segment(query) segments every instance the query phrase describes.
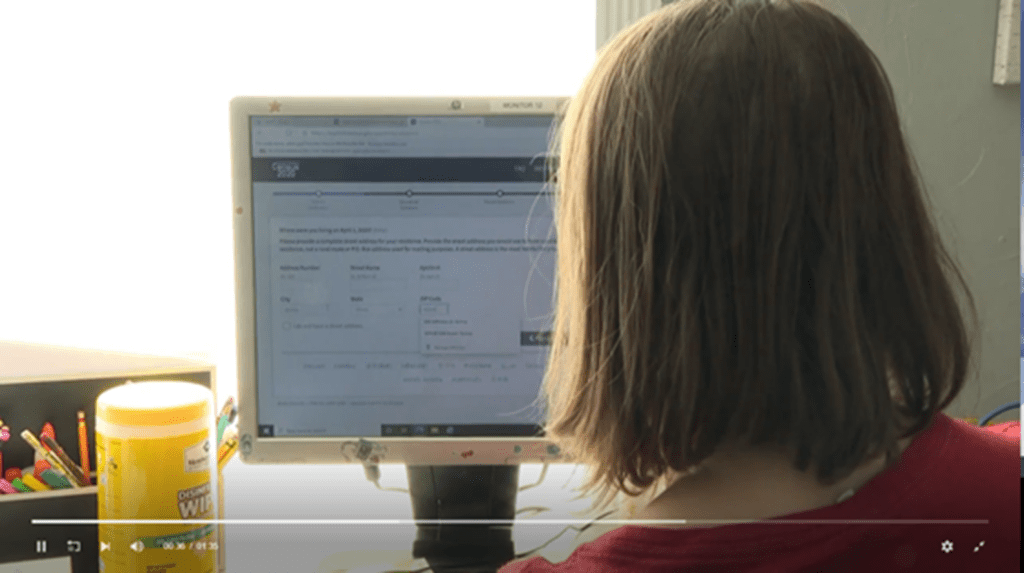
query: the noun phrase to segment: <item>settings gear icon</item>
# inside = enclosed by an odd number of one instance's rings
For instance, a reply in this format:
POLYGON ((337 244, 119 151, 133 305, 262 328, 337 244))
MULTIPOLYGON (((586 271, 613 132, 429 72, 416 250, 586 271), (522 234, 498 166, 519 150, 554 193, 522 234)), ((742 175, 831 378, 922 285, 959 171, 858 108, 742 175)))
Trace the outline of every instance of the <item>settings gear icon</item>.
POLYGON ((941 550, 945 553, 949 553, 953 551, 953 542, 949 540, 944 540, 941 545, 941 550))

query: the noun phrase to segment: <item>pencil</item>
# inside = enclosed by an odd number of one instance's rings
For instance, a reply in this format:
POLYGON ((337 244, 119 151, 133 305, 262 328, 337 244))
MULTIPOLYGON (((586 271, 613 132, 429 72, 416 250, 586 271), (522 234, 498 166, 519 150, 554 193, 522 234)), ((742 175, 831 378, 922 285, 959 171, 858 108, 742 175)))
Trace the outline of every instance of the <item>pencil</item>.
POLYGON ((4 420, 0 419, 0 474, 4 473, 3 472, 3 465, 2 450, 4 445, 10 438, 10 431, 8 426, 4 425, 3 421, 4 420))
POLYGON ((48 462, 52 469, 61 474, 70 482, 70 486, 76 488, 81 487, 73 476, 70 469, 65 468, 59 458, 53 453, 47 450, 31 432, 32 431, 25 429, 21 435, 24 440, 30 444, 42 458, 48 462))
POLYGON ((78 436, 80 460, 80 466, 87 482, 91 485, 90 468, 89 458, 88 439, 85 416, 84 411, 78 411, 78 436))
POLYGON ((91 485, 84 476, 81 469, 74 463, 59 444, 49 436, 43 435, 41 438, 42 443, 50 448, 51 452, 55 454, 66 468, 71 472, 72 476, 80 485, 85 486, 91 485))

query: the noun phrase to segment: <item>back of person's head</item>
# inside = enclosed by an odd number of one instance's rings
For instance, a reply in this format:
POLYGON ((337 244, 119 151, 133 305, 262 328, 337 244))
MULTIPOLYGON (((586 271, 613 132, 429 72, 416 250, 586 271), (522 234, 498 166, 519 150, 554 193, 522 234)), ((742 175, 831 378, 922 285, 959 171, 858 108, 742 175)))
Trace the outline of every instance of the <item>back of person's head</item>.
POLYGON ((545 392, 548 435, 576 460, 592 466, 587 491, 641 493, 670 471, 693 469, 725 443, 782 449, 799 470, 812 471, 823 485, 837 482, 872 456, 895 454, 898 440, 919 431, 958 394, 969 371, 969 326, 975 320, 973 300, 931 221, 917 170, 901 130, 892 89, 878 59, 848 24, 819 5, 801 0, 682 0, 650 15, 611 40, 565 113, 555 151, 560 156, 555 201, 558 249, 555 322, 545 392))

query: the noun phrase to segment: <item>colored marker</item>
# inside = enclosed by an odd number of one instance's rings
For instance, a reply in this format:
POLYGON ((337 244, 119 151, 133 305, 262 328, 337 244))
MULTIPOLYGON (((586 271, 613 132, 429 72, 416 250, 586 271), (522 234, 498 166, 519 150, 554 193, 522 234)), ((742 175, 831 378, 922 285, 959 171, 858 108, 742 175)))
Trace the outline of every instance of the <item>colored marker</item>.
POLYGON ((89 456, 88 443, 88 438, 84 411, 79 410, 77 414, 78 418, 78 436, 80 460, 80 466, 87 481, 91 484, 89 456))
POLYGON ((38 491, 49 491, 51 488, 47 485, 31 474, 24 474, 21 479, 24 484, 33 490, 38 491))
POLYGON ((4 472, 3 471, 3 465, 2 450, 4 445, 10 438, 10 431, 8 426, 4 425, 2 419, 0 419, 0 473, 4 472))
POLYGON ((87 480, 81 470, 70 458, 59 444, 49 436, 43 435, 41 439, 44 445, 49 447, 52 453, 54 453, 65 467, 72 475, 79 485, 86 486, 92 485, 87 480))
POLYGON ((229 396, 226 400, 224 405, 221 410, 219 416, 223 417, 225 416, 229 416, 231 411, 234 407, 234 396, 229 396))
POLYGON ((19 490, 12 485, 11 483, 4 479, 0 478, 0 490, 3 494, 7 494, 18 493, 19 490))
POLYGON ((222 470, 237 450, 238 446, 238 434, 237 429, 232 428, 227 434, 223 443, 218 448, 218 470, 222 470))
POLYGON ((40 459, 35 462, 33 473, 33 475, 39 478, 42 472, 49 469, 52 467, 49 462, 43 459, 40 459))
POLYGON ((237 440, 229 439, 218 448, 218 466, 221 467, 232 457, 237 450, 238 445, 237 440))
MULTIPOLYGON (((40 433, 40 438, 43 436, 49 436, 50 438, 55 440, 55 432, 54 428, 50 422, 46 422, 43 427, 40 433)), ((50 448, 44 444, 44 448, 49 452, 50 448)))
POLYGON ((73 485, 70 481, 60 474, 52 469, 43 471, 41 476, 43 481, 55 489, 68 489, 73 487, 73 485))
POLYGON ((233 396, 229 396, 222 409, 218 417, 217 438, 218 443, 222 442, 225 429, 230 422, 231 414, 234 408, 234 400, 233 396))
POLYGON ((24 484, 21 478, 16 478, 12 480, 9 480, 13 486, 22 492, 32 492, 33 490, 24 484))
MULTIPOLYGON (((43 446, 27 428, 21 434, 24 440, 30 444, 43 459, 42 461, 48 462, 52 469, 61 474, 69 483, 71 487, 80 487, 74 477, 70 469, 64 468, 60 460, 54 453, 47 450, 43 446)), ((40 465, 37 461, 37 471, 41 477, 50 469, 39 472, 40 465)))
POLYGON ((227 417, 222 416, 218 419, 217 434, 217 442, 220 443, 223 441, 223 436, 229 422, 227 417))

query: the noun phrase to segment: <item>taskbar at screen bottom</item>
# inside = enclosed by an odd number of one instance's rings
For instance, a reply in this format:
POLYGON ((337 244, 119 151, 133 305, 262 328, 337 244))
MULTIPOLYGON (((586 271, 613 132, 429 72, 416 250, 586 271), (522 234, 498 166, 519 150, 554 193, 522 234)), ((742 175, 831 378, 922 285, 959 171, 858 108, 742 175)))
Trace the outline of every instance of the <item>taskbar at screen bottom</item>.
MULTIPOLYGON (((409 437, 413 438, 428 437, 543 437, 543 430, 541 426, 536 424, 430 424, 417 423, 413 424, 381 424, 378 436, 383 437, 409 437)), ((281 432, 272 424, 259 424, 258 429, 259 437, 264 438, 280 437, 284 436, 293 437, 302 437, 303 433, 294 431, 281 432)), ((323 433, 309 432, 306 437, 325 437, 323 433)))

